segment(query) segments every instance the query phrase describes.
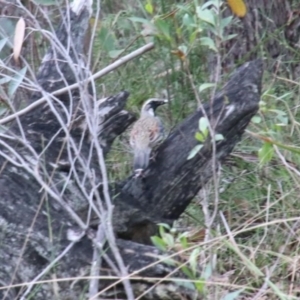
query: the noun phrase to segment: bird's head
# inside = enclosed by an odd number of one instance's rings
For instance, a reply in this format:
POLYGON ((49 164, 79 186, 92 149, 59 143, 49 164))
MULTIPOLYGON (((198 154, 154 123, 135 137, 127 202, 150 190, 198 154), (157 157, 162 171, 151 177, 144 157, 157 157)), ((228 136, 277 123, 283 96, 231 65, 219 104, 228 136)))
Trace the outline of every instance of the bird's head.
POLYGON ((148 99, 143 105, 141 111, 141 115, 149 115, 149 114, 153 116, 155 115, 155 111, 157 107, 163 105, 167 103, 168 101, 167 99, 163 99, 151 98, 152 99, 148 99))

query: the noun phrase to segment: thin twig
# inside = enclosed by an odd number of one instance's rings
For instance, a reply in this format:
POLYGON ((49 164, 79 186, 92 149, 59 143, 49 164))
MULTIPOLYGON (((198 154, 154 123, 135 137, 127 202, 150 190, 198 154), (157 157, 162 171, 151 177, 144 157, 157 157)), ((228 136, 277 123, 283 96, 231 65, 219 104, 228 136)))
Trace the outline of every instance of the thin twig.
MULTIPOLYGON (((99 224, 97 232, 96 239, 97 244, 102 248, 98 250, 98 247, 94 247, 92 264, 90 274, 91 278, 89 285, 89 298, 92 298, 97 295, 99 288, 99 280, 101 261, 101 256, 100 251, 102 252, 103 251, 102 246, 104 245, 105 239, 105 232, 103 224, 99 224)), ((105 218, 102 219, 105 220, 105 218)))

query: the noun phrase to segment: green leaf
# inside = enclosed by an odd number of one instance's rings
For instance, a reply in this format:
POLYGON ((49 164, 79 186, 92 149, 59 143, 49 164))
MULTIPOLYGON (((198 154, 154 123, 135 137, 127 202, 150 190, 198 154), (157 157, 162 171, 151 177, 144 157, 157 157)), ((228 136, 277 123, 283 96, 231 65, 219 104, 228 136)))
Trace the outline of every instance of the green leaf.
POLYGON ((164 228, 168 230, 171 230, 171 228, 169 224, 165 223, 160 223, 158 224, 160 228, 164 229, 164 228))
POLYGON ((217 86, 216 85, 215 83, 204 83, 200 85, 199 90, 200 93, 206 89, 213 87, 217 86))
POLYGON ((27 67, 25 67, 19 71, 11 80, 9 83, 8 88, 8 96, 11 97, 16 91, 22 82, 25 76, 27 69, 27 67))
POLYGON ((198 280, 200 281, 197 281, 194 283, 196 288, 198 292, 203 293, 205 288, 205 282, 202 280, 198 280))
POLYGON ((195 27, 196 24, 195 23, 194 19, 187 13, 185 13, 183 17, 182 22, 185 26, 190 27, 195 27))
POLYGON ((216 52, 218 52, 218 51, 213 40, 211 38, 207 37, 204 37, 200 38, 200 44, 204 46, 208 46, 208 48, 216 52))
POLYGON ((165 234, 162 238, 167 245, 171 248, 174 247, 174 238, 172 234, 166 233, 165 234))
POLYGON ((194 276, 195 276, 198 268, 199 263, 198 261, 200 250, 200 248, 195 248, 191 253, 189 257, 189 263, 194 276))
POLYGON ((206 132, 209 127, 209 122, 207 118, 205 117, 201 117, 199 120, 199 129, 202 133, 203 134, 204 134, 205 130, 206 132))
POLYGON ((219 141, 224 140, 224 136, 221 134, 215 134, 215 141, 219 141))
POLYGON ((171 40, 170 31, 170 25, 165 20, 157 19, 155 23, 156 27, 159 31, 166 39, 170 41, 171 40))
POLYGON ((243 292, 243 289, 242 289, 232 292, 229 293, 223 297, 222 298, 221 300, 233 300, 237 299, 239 295, 243 292))
POLYGON ((187 159, 189 160, 195 157, 198 152, 200 151, 203 146, 204 145, 196 145, 191 151, 187 159))
POLYGON ((204 142, 205 140, 205 138, 201 132, 196 132, 195 136, 196 140, 198 140, 200 142, 204 142))
POLYGON ((276 124, 276 125, 281 126, 286 126, 287 125, 289 121, 288 117, 282 117, 278 116, 278 120, 281 122, 276 124))
POLYGON ((179 286, 181 286, 188 289, 195 291, 195 287, 193 283, 189 281, 175 281, 175 283, 179 286))
POLYGON ((192 32, 189 37, 189 42, 192 44, 196 39, 198 35, 198 32, 196 31, 192 31, 192 32))
POLYGON ((125 49, 120 49, 122 50, 113 50, 109 51, 108 55, 112 58, 115 58, 119 56, 124 50, 125 49))
POLYGON ((163 261, 164 264, 167 264, 171 266, 175 266, 179 264, 176 262, 177 261, 173 259, 169 256, 158 255, 157 257, 158 259, 163 261))
POLYGON ((256 124, 257 124, 261 123, 261 117, 259 116, 256 116, 252 117, 251 121, 256 124))
POLYGON ((188 246, 188 241, 186 236, 184 235, 183 235, 179 237, 179 240, 181 245, 185 250, 188 246))
POLYGON ((212 274, 213 270, 212 265, 211 263, 208 263, 203 270, 202 273, 201 277, 205 279, 205 280, 209 279, 209 278, 212 274))
POLYGON ((188 278, 193 279, 194 279, 194 276, 190 269, 185 265, 184 264, 181 268, 181 270, 188 278))
POLYGON ((101 27, 99 34, 99 38, 102 49, 108 53, 111 51, 115 50, 115 38, 111 31, 107 28, 105 27, 101 27))
POLYGON ((199 19, 214 26, 215 28, 215 19, 213 14, 211 10, 207 9, 204 9, 204 11, 201 7, 197 7, 196 12, 199 19))
POLYGON ((275 109, 271 109, 268 111, 276 113, 278 116, 286 116, 287 115, 286 112, 285 112, 281 110, 275 109))
POLYGON ((155 246, 159 249, 163 251, 166 251, 167 250, 165 241, 161 238, 157 236, 153 236, 152 235, 151 240, 154 245, 155 246))
POLYGON ((229 25, 233 18, 233 16, 229 16, 229 17, 222 18, 220 24, 221 28, 223 29, 227 26, 229 25))
POLYGON ((258 151, 258 155, 260 160, 260 164, 264 165, 265 164, 269 162, 273 157, 274 149, 272 144, 267 142, 265 142, 261 149, 258 151))
POLYGON ((153 7, 151 3, 149 2, 147 2, 146 6, 145 4, 145 9, 149 14, 153 14, 153 7))
POLYGON ((150 21, 144 18, 136 17, 132 17, 128 18, 128 19, 135 23, 140 23, 149 24, 150 22, 150 21))

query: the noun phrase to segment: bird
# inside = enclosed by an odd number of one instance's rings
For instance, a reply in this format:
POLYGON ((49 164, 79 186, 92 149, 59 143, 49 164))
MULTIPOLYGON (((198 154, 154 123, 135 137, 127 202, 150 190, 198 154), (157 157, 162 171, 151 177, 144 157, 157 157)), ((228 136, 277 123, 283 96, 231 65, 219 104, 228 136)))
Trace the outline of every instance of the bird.
POLYGON ((134 154, 133 168, 137 178, 142 174, 143 170, 148 166, 152 149, 164 138, 164 128, 160 118, 155 115, 156 108, 167 103, 168 101, 167 99, 163 99, 151 98, 146 101, 141 108, 140 117, 135 123, 130 133, 130 144, 133 150, 134 154))

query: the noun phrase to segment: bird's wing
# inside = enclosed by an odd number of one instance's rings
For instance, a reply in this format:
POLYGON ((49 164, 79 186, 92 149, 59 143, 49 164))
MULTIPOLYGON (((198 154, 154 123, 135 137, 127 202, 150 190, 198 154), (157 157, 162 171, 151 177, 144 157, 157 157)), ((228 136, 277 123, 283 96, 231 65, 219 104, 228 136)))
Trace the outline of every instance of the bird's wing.
POLYGON ((149 126, 149 143, 151 146, 155 146, 163 137, 163 127, 162 123, 159 118, 156 117, 151 120, 152 122, 151 126, 149 126))
POLYGON ((131 131, 130 136, 130 143, 131 147, 136 148, 136 147, 141 148, 149 147, 151 148, 155 146, 163 137, 163 127, 161 122, 159 118, 150 116, 152 117, 144 117, 138 120, 134 125, 131 131))

